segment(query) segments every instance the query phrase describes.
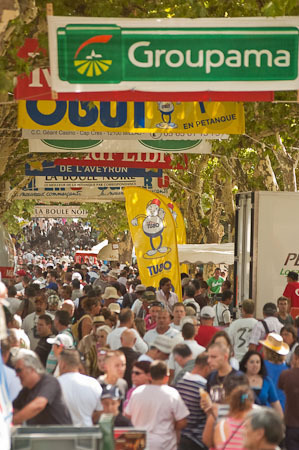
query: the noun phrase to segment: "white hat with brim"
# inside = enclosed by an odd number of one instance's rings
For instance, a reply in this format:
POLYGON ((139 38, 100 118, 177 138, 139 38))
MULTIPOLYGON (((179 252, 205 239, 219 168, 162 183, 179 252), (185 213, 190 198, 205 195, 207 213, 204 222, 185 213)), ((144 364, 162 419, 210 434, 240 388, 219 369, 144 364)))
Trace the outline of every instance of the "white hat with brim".
POLYGON ((266 339, 264 340, 260 340, 259 343, 263 345, 265 347, 280 355, 284 356, 288 354, 290 350, 288 344, 284 343, 282 338, 279 334, 275 333, 269 333, 266 339))
POLYGON ((170 338, 166 336, 160 335, 162 336, 157 336, 154 340, 150 345, 150 347, 154 347, 162 352, 166 354, 170 354, 172 350, 173 346, 173 340, 170 338))
POLYGON ((118 299, 119 298, 119 294, 118 296, 116 288, 112 287, 113 286, 108 286, 107 288, 106 286, 104 293, 102 297, 105 301, 105 299, 110 299, 110 298, 114 299, 118 299))
POLYGON ((120 305, 117 303, 110 303, 108 307, 108 308, 111 312, 118 313, 118 315, 121 311, 120 305))

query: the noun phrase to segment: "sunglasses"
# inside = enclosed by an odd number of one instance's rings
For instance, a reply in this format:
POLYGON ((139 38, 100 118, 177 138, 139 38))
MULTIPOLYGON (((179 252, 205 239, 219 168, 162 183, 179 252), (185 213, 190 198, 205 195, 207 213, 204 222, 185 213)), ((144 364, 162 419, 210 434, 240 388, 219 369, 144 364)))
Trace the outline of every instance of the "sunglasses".
POLYGON ((131 373, 135 375, 139 375, 144 374, 144 372, 132 371, 131 373))

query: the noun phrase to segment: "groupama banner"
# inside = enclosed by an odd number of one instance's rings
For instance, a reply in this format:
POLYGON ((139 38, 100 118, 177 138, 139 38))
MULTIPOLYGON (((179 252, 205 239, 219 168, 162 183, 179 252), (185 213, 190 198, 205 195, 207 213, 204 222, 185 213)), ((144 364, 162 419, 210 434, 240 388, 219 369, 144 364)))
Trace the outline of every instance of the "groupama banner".
POLYGON ((67 131, 71 133, 75 131, 85 132, 105 132, 168 133, 175 131, 179 133, 222 134, 243 134, 245 130, 244 110, 243 103, 229 102, 103 102, 63 101, 31 101, 19 100, 18 105, 18 127, 29 130, 47 130, 49 134, 48 138, 57 137, 56 131, 67 131))
MULTIPOLYGON (((180 92, 176 90, 175 92, 147 92, 140 90, 134 90, 130 89, 125 91, 112 91, 78 92, 56 92, 56 100, 107 101, 188 101, 244 101, 249 102, 258 101, 262 102, 274 100, 274 91, 240 92, 215 92, 210 91, 188 92, 180 92)), ((15 99, 36 100, 52 100, 51 79, 50 68, 37 68, 27 74, 24 73, 17 76, 17 81, 14 93, 15 99)), ((26 37, 23 45, 18 51, 17 56, 26 60, 32 59, 38 55, 42 54, 46 55, 47 51, 40 47, 38 39, 26 37)))
POLYGON ((53 90, 59 92, 121 91, 127 89, 139 89, 164 92, 179 90, 184 91, 236 91, 291 90, 298 89, 298 18, 292 17, 265 18, 261 17, 245 18, 179 19, 134 19, 63 17, 48 16, 50 63, 53 90))

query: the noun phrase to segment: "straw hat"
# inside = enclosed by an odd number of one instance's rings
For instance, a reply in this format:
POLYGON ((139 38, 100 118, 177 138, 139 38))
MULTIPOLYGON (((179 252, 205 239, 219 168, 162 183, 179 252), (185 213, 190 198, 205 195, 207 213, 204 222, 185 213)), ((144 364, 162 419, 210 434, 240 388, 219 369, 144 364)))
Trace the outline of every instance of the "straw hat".
POLYGON ((288 344, 284 343, 282 338, 279 334, 275 333, 269 333, 266 339, 264 340, 259 341, 259 343, 280 355, 287 355, 289 352, 289 348, 288 344))
POLYGON ((119 296, 115 287, 109 286, 107 288, 106 286, 104 293, 102 297, 105 301, 105 299, 110 299, 110 298, 114 299, 118 299, 119 297, 119 296))
POLYGON ((111 312, 118 313, 118 315, 121 311, 120 305, 117 303, 110 303, 108 307, 108 308, 111 312))

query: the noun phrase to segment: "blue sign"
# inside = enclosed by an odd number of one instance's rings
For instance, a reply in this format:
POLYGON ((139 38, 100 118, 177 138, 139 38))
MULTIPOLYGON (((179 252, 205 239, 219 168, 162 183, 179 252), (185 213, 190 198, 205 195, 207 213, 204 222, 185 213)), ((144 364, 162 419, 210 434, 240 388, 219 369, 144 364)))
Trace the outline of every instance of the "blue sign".
POLYGON ((84 166, 59 165, 55 165, 53 161, 44 161, 40 163, 25 164, 25 174, 28 176, 33 176, 42 177, 47 176, 90 177, 115 177, 136 178, 153 177, 158 178, 162 177, 162 169, 143 169, 137 168, 115 167, 84 166))

